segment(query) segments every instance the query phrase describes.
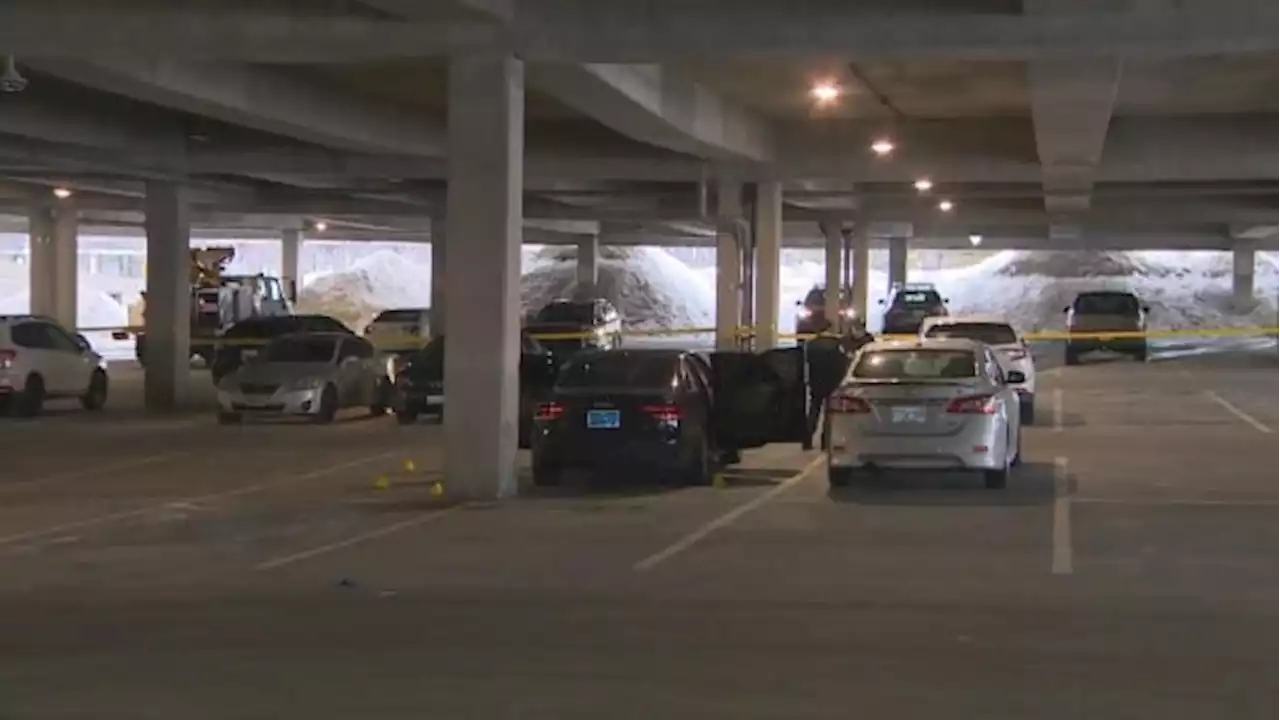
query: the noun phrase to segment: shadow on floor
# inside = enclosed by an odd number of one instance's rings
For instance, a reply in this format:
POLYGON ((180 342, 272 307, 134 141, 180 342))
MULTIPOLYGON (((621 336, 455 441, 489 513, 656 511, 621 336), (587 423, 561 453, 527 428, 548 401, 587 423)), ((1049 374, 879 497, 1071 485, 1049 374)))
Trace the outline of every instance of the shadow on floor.
MULTIPOLYGON (((828 495, 833 501, 866 505, 934 506, 1036 506, 1052 504, 1055 497, 1054 467, 1052 463, 1026 463, 1014 469, 1006 488, 1002 490, 989 490, 984 487, 982 473, 905 472, 883 471, 861 475, 848 487, 830 489, 828 495)), ((1074 486, 1074 480, 1068 477, 1066 491, 1074 486)))

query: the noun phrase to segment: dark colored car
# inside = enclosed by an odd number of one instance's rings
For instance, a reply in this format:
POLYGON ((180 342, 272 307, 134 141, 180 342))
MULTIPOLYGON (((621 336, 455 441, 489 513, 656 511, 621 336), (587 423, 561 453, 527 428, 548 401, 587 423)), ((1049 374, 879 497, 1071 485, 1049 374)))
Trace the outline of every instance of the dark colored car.
POLYGON ((277 316, 260 316, 239 321, 227 328, 219 339, 231 343, 218 346, 211 367, 211 375, 215 384, 239 368, 246 359, 254 354, 270 340, 290 334, 310 332, 355 334, 337 319, 323 315, 281 315, 277 316))
POLYGON ((807 395, 803 351, 796 347, 756 354, 745 352, 715 352, 706 357, 679 350, 617 350, 581 353, 561 367, 549 397, 536 408, 532 439, 534 484, 556 485, 567 470, 583 470, 614 475, 636 470, 691 484, 708 483, 717 464, 745 449, 773 442, 801 442, 806 434, 807 395))
POLYGON ((1148 353, 1148 344, 1145 336, 1147 315, 1150 311, 1133 293, 1124 291, 1096 291, 1078 294, 1071 306, 1064 308, 1067 318, 1067 328, 1069 335, 1065 351, 1065 362, 1069 365, 1076 365, 1084 353, 1101 350, 1106 350, 1127 354, 1139 361, 1146 361, 1148 353), (1124 333, 1116 337, 1106 337, 1107 332, 1124 333), (1077 332, 1083 337, 1076 337, 1077 332))
MULTIPOLYGON (((422 349, 406 356, 404 362, 396 371, 392 404, 398 420, 403 424, 412 424, 421 415, 441 417, 444 411, 445 399, 444 374, 444 335, 433 339, 422 349)), ((535 404, 546 395, 555 377, 559 365, 554 355, 527 333, 522 333, 521 340, 520 375, 520 430, 521 446, 526 447, 535 404)))
POLYGON ((621 347, 621 317, 612 304, 601 298, 590 299, 570 299, 553 301, 538 311, 526 325, 525 330, 533 335, 562 362, 585 349, 609 349, 621 347))
POLYGON ((895 292, 883 316, 883 334, 897 334, 917 335, 924 320, 928 317, 948 315, 945 299, 930 285, 908 285, 900 286, 895 292))
MULTIPOLYGON (((816 286, 808 292, 803 300, 798 302, 795 323, 795 333, 802 335, 822 333, 831 329, 831 324, 826 316, 826 292, 824 286, 816 286)), ((844 288, 841 293, 839 306, 841 314, 846 322, 855 317, 855 311, 851 304, 852 294, 849 288, 844 288)))

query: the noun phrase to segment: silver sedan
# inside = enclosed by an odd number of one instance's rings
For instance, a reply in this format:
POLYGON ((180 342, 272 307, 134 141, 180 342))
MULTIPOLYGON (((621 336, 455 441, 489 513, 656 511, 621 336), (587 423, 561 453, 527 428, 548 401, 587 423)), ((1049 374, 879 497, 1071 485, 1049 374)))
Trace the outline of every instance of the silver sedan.
POLYGON ((385 359, 379 357, 371 344, 365 339, 342 333, 302 333, 283 336, 272 341, 248 362, 217 384, 219 422, 226 424, 238 422, 246 415, 307 416, 319 423, 330 423, 341 408, 366 407, 375 415, 384 414, 390 403, 390 386, 385 359))
POLYGON ((983 343, 965 339, 884 341, 868 344, 857 354, 844 381, 827 401, 829 479, 833 487, 848 484, 860 470, 969 470, 983 472, 987 488, 1005 488, 1011 468, 1020 462, 1019 398, 1014 385, 1024 380, 1017 371, 1005 372, 993 350, 983 343))

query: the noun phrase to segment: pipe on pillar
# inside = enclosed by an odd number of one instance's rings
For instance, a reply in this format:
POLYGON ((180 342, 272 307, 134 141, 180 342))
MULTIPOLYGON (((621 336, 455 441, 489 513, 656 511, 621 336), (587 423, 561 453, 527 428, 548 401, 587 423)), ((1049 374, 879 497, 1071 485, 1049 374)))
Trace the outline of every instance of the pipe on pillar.
POLYGON ((576 279, 579 291, 588 291, 594 295, 599 279, 599 240, 597 235, 592 234, 580 236, 577 245, 577 266, 576 279))
POLYGON ((765 350, 776 347, 778 342, 778 327, 781 298, 781 278, 780 271, 783 228, 782 219, 782 185, 777 182, 762 182, 757 187, 754 236, 757 253, 755 279, 755 334, 757 350, 765 350))
POLYGON ((1255 307, 1254 288, 1255 258, 1253 247, 1237 247, 1233 249, 1232 276, 1232 308, 1237 312, 1248 312, 1255 307))
POLYGON ((281 231, 281 275, 284 286, 291 295, 290 300, 296 302, 296 296, 300 286, 300 266, 301 232, 298 228, 286 228, 281 231))
POLYGON ((146 340, 144 363, 144 398, 146 409, 154 411, 171 411, 180 407, 186 400, 190 370, 190 310, 191 296, 189 263, 190 235, 189 204, 186 188, 169 181, 147 181, 144 201, 146 242, 146 306, 144 325, 146 340))
POLYGON ((907 238, 903 237, 896 237, 889 240, 889 270, 888 279, 889 285, 888 294, 892 295, 893 289, 907 282, 908 251, 907 238))
POLYGON ((448 273, 445 278, 447 344, 444 349, 444 380, 450 408, 444 420, 444 476, 449 497, 489 499, 513 496, 517 491, 516 462, 519 414, 520 306, 525 79, 524 63, 512 56, 454 56, 449 64, 448 119, 449 136, 447 202, 448 273))
POLYGON ((843 240, 839 223, 829 221, 822 223, 821 227, 825 240, 824 249, 825 263, 824 310, 825 317, 832 328, 838 327, 840 318, 839 291, 841 284, 841 252, 843 240))
POLYGON ((429 335, 433 337, 444 335, 446 315, 445 288, 446 283, 447 223, 442 219, 432 220, 431 227, 431 298, 429 335))
POLYGON ((716 249, 717 270, 716 275, 715 347, 719 350, 732 350, 738 346, 738 327, 742 317, 742 290, 741 283, 743 258, 739 235, 738 224, 742 216, 742 183, 738 178, 722 177, 718 181, 718 215, 716 249))
POLYGON ((32 313, 52 317, 65 327, 72 329, 77 328, 78 240, 78 214, 71 200, 62 200, 56 206, 33 208, 29 218, 29 275, 30 309, 32 313))

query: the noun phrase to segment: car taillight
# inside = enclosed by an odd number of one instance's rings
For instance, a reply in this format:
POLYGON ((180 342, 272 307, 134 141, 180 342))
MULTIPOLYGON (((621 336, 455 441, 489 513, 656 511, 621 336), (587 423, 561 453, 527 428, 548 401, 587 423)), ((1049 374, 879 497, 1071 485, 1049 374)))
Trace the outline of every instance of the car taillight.
POLYGON ((678 404, 671 403, 661 403, 642 406, 642 411, 648 414, 656 420, 664 422, 676 422, 682 419, 682 411, 678 404))
POLYGON ((14 365, 17 356, 16 351, 10 350, 0 350, 0 369, 8 369, 14 365))
POLYGON ((838 393, 828 396, 826 407, 829 413, 853 414, 863 414, 870 413, 872 409, 869 403, 864 398, 838 393))
POLYGON ((544 421, 549 421, 557 419, 562 416, 564 409, 562 404, 558 402, 544 402, 539 405, 535 414, 535 420, 544 421))
POLYGON ((994 395, 978 395, 955 398, 947 406, 947 413, 964 414, 994 414, 996 410, 996 400, 994 395))

